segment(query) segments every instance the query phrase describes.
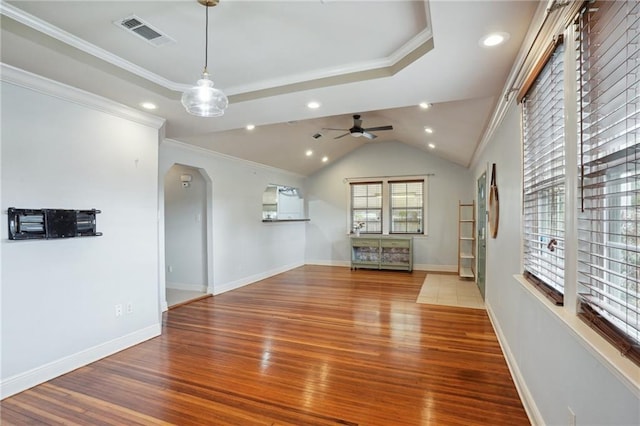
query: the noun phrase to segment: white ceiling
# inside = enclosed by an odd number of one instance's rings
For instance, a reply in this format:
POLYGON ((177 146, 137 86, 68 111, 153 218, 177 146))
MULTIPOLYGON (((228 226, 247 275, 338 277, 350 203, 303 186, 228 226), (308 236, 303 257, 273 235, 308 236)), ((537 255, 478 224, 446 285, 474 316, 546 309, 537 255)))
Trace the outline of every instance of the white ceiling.
POLYGON ((328 164, 320 161, 326 155, 330 163, 363 144, 394 140, 408 144, 464 166, 468 166, 502 90, 539 1, 409 1, 405 0, 371 1, 318 0, 274 1, 221 0, 219 5, 209 9, 209 42, 208 69, 217 87, 229 96, 231 104, 222 118, 203 118, 187 115, 180 102, 181 91, 195 83, 204 67, 205 9, 195 0, 167 1, 2 1, 0 60, 5 63, 106 97, 139 110, 143 101, 151 101, 159 107, 152 113, 167 119, 166 137, 308 176, 328 164), (121 28, 113 22, 134 15, 174 40, 157 47, 121 28), (348 136, 335 140, 342 132, 321 130, 325 128, 349 129, 353 124, 352 114, 362 114, 363 128, 393 125, 394 130, 377 132, 375 141, 348 136), (497 30, 511 35, 506 44, 492 48, 481 47, 478 42, 484 35, 497 30), (322 103, 315 111, 305 106, 310 100, 322 103), (433 106, 423 111, 416 104, 425 101, 433 106), (250 123, 257 125, 251 132, 243 127, 250 123), (308 148, 315 152, 311 157, 304 156, 308 148), (433 134, 424 133, 425 126, 433 129, 433 134), (432 150, 426 146, 430 141, 437 146, 432 150), (323 136, 315 140, 312 135, 319 132, 323 136))

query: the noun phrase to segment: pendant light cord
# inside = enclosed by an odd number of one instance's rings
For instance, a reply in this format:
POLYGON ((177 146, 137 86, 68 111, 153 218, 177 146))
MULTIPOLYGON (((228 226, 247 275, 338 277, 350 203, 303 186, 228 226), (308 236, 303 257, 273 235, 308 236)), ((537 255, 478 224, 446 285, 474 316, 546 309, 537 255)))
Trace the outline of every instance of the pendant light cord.
POLYGON ((208 14, 209 6, 205 5, 206 10, 206 14, 205 39, 205 60, 204 73, 208 73, 207 69, 208 67, 208 26, 209 28, 208 19, 208 14))

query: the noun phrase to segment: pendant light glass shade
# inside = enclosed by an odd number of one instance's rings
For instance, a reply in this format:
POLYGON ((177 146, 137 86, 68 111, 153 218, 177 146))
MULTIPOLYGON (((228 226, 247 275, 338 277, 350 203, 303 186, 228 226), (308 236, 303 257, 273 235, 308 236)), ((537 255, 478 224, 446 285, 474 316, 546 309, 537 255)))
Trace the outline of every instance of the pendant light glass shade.
POLYGON ((222 91, 213 87, 213 81, 209 79, 208 73, 204 72, 200 80, 198 80, 196 86, 192 87, 184 92, 182 96, 182 103, 188 113, 202 117, 218 117, 223 115, 228 105, 228 99, 222 91))
POLYGON ((206 19, 205 24, 205 60, 202 78, 197 81, 196 85, 185 91, 182 96, 181 101, 187 112, 193 115, 204 117, 218 117, 223 115, 228 105, 228 99, 222 91, 213 87, 213 81, 209 79, 209 75, 207 71, 208 57, 208 28, 209 24, 208 13, 209 7, 216 6, 220 0, 198 0, 198 2, 204 6, 206 11, 205 15, 206 19))

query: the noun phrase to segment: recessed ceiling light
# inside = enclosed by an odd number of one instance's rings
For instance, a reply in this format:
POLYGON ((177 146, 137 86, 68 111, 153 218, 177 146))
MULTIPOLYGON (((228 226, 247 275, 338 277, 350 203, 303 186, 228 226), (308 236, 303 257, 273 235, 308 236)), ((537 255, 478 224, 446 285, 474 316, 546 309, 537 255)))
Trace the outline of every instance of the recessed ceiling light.
POLYGON ((425 127, 424 130, 426 133, 431 134, 433 133, 433 129, 428 127, 425 127))
POLYGON ((144 109, 151 110, 155 110, 157 107, 154 103, 148 102, 144 102, 140 104, 144 109))
POLYGON ((430 103, 424 102, 422 102, 419 104, 420 108, 425 109, 427 109, 431 107, 432 105, 430 103))
POLYGON ((436 145, 433 143, 429 143, 428 146, 430 149, 435 149, 436 145))
POLYGON ((248 124, 247 126, 246 124, 246 129, 250 131, 255 129, 255 125, 253 124, 248 124))
POLYGON ((311 156, 313 155, 313 151, 311 150, 307 150, 305 154, 307 155, 305 156, 311 156))
POLYGON ((504 32, 495 32, 497 33, 492 33, 485 36, 480 40, 480 45, 484 47, 493 47, 501 44, 505 42, 509 39, 510 35, 504 32))
POLYGON ((328 161, 328 157, 326 156, 325 155, 322 159, 322 162, 326 162, 328 161))
POLYGON ((315 109, 319 108, 321 104, 318 102, 314 101, 307 103, 307 107, 311 109, 315 109))

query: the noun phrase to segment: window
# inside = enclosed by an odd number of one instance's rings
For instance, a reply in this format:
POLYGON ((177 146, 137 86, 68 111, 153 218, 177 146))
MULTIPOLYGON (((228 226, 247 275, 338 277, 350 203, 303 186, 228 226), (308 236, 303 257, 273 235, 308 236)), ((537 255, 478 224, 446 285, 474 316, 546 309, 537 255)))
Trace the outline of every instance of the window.
POLYGON ((351 183, 351 216, 352 230, 359 226, 362 233, 382 233, 382 182, 368 182, 364 183, 351 183))
POLYGON ((421 233, 423 220, 423 187, 424 181, 397 181, 389 183, 391 198, 390 202, 392 223, 390 233, 421 233))
POLYGON ((595 1, 582 11, 577 22, 579 37, 578 48, 578 108, 580 124, 579 149, 581 208, 578 225, 578 284, 580 316, 618 346, 625 355, 640 363, 639 289, 640 273, 640 52, 640 4, 636 1, 595 1))
POLYGON ((376 177, 365 180, 361 178, 345 179, 350 182, 350 216, 348 220, 349 231, 352 232, 359 228, 360 233, 379 234, 399 234, 426 235, 426 215, 425 208, 427 176, 376 177))
POLYGON ((523 186, 524 262, 525 275, 558 304, 562 304, 564 288, 564 257, 565 243, 564 232, 565 176, 564 109, 563 80, 563 58, 564 48, 560 37, 549 51, 541 70, 531 82, 522 100, 523 108, 524 179, 523 186))

